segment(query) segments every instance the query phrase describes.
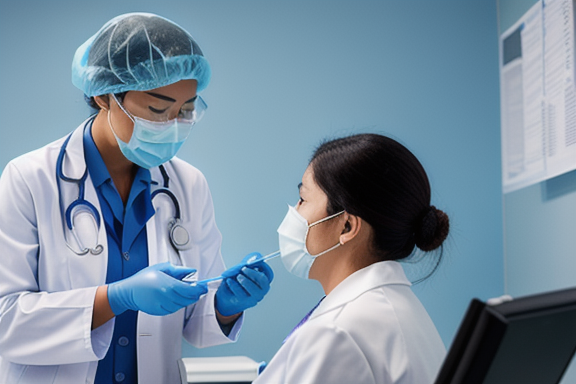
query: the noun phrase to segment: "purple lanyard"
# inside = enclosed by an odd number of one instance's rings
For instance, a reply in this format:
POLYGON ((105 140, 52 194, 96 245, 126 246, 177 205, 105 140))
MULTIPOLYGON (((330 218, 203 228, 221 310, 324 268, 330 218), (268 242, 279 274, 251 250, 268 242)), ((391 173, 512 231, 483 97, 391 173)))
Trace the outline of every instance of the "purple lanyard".
POLYGON ((320 304, 326 296, 323 296, 320 300, 304 317, 292 330, 284 340, 282 343, 283 344, 287 341, 292 334, 306 322, 314 311, 320 304))

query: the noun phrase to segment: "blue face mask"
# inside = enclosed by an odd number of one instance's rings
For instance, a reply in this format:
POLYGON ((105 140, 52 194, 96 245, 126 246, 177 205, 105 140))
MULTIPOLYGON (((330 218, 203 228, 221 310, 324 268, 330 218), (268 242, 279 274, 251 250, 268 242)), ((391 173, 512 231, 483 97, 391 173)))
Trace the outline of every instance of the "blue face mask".
POLYGON ((128 143, 123 142, 116 134, 112 126, 110 119, 110 112, 108 112, 108 122, 122 153, 127 159, 143 168, 149 169, 160 165, 172 159, 177 153, 187 138, 191 131, 192 127, 197 119, 187 120, 177 118, 164 122, 155 122, 143 119, 132 115, 126 111, 113 94, 112 95, 118 105, 134 123, 133 133, 128 143))

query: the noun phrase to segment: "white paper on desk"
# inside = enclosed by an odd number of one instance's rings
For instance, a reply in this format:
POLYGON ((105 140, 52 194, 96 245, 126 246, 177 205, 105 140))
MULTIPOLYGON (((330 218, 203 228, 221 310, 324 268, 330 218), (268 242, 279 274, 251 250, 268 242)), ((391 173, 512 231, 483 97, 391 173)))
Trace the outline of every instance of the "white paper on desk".
POLYGON ((188 383, 233 383, 252 382, 258 375, 261 364, 245 356, 226 356, 224 357, 207 357, 185 358, 181 359, 186 369, 188 383))

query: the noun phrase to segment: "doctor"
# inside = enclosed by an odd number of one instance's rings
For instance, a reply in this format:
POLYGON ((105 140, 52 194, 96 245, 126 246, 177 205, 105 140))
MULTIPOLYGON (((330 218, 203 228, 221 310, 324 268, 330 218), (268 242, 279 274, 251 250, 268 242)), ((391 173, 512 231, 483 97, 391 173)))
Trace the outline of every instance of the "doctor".
MULTIPOLYGON (((378 134, 360 134, 326 142, 316 150, 300 184, 300 199, 296 207, 291 207, 278 230, 282 262, 290 272, 302 278, 314 279, 320 282, 326 295, 292 332, 254 384, 315 384, 319 383, 342 384, 421 384, 432 383, 443 360, 445 349, 436 329, 426 311, 412 291, 399 260, 409 257, 416 247, 425 252, 440 249, 449 231, 448 215, 430 205, 430 186, 424 169, 411 152, 394 140, 378 134)), ((428 255, 437 264, 442 256, 440 251, 437 258, 428 255)))
POLYGON ((66 137, 9 162, 0 179, 0 383, 186 383, 185 372, 180 359, 182 335, 197 348, 236 341, 243 320, 242 311, 257 304, 268 291, 274 274, 264 262, 241 268, 231 268, 221 285, 190 284, 181 280, 189 275, 198 280, 222 274, 225 268, 220 252, 221 236, 215 224, 211 196, 204 176, 195 168, 174 156, 206 108, 198 92, 207 87, 211 68, 189 33, 170 21, 154 14, 125 14, 112 19, 78 49, 73 60, 73 82, 98 111, 66 137))

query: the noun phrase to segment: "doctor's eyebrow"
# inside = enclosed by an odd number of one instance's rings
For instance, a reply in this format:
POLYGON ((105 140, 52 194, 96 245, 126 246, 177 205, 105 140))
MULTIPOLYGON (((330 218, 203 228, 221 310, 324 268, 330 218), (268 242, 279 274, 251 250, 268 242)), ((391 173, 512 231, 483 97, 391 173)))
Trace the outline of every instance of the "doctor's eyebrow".
MULTIPOLYGON (((170 97, 152 92, 145 92, 148 94, 159 99, 171 102, 176 102, 176 100, 170 97)), ((197 99, 198 96, 197 95, 192 98, 188 100, 183 104, 185 104, 193 102, 197 99)))

